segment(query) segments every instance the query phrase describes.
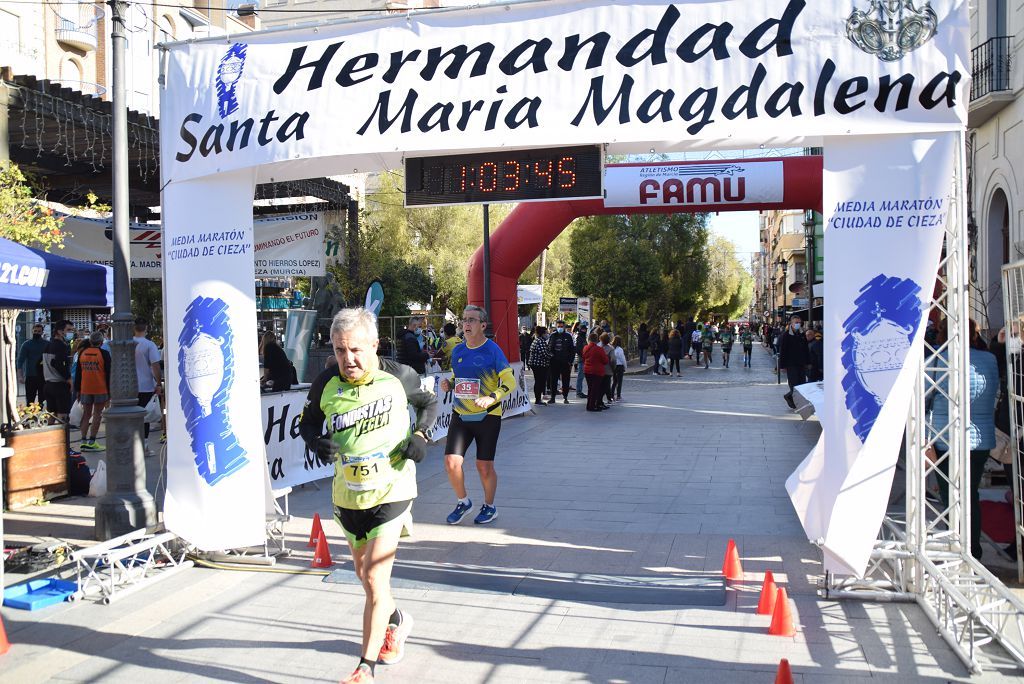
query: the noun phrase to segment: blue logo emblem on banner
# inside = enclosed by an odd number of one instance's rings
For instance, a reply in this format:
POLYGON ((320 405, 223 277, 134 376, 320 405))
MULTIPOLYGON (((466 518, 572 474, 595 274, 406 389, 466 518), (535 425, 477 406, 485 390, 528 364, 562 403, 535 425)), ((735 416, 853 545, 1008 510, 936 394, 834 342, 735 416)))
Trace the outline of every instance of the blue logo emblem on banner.
POLYGON ((249 461, 229 426, 226 405, 233 380, 233 366, 232 333, 229 322, 226 303, 219 299, 196 297, 187 308, 183 320, 183 329, 178 339, 179 347, 177 363, 179 378, 178 389, 198 473, 211 487, 243 467, 249 461))
POLYGON ((855 311, 843 324, 845 335, 841 343, 841 362, 846 371, 842 381, 846 406, 854 419, 854 431, 861 441, 865 441, 904 364, 905 357, 922 318, 922 303, 919 296, 921 287, 911 279, 890 278, 880 274, 861 288, 860 295, 855 302, 855 311))
POLYGON ((242 76, 246 56, 247 44, 241 43, 235 43, 227 51, 220 61, 217 68, 216 83, 219 116, 223 119, 238 110, 239 104, 236 94, 236 86, 242 76))

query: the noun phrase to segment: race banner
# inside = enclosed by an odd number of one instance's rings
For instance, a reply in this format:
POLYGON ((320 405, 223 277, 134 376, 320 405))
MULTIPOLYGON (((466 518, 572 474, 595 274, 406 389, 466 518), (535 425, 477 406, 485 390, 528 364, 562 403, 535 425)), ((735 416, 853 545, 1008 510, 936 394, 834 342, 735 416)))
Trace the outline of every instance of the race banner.
POLYGON ((342 157, 346 168, 361 171, 395 168, 409 154, 604 143, 610 153, 656 150, 660 153, 728 145, 728 149, 792 146, 809 137, 957 130, 966 122, 970 26, 967 0, 898 3, 863 0, 841 3, 798 0, 706 0, 699 2, 580 0, 555 0, 379 18, 245 35, 170 45, 160 105, 164 182, 176 182, 240 168, 276 164, 275 173, 330 174, 342 157))
POLYGON ((283 489, 334 476, 334 463, 328 459, 322 459, 309 451, 299 433, 299 422, 307 395, 306 390, 265 394, 261 396, 263 436, 266 449, 266 458, 272 489, 283 489))
MULTIPOLYGON (((256 277, 324 276, 326 263, 325 230, 323 215, 317 212, 258 218, 254 220, 256 277)), ((64 220, 63 229, 67 232, 61 254, 80 261, 113 266, 112 223, 110 219, 97 219, 57 213, 64 220)), ((129 223, 131 278, 161 279, 162 275, 162 228, 160 224, 129 223)))
POLYGON ((713 204, 766 204, 783 202, 784 177, 782 161, 752 161, 746 162, 683 164, 676 166, 657 166, 638 164, 608 166, 605 170, 605 207, 677 206, 683 207, 713 204))
POLYGON ((838 574, 862 576, 883 519, 915 382, 923 352, 923 336, 947 221, 958 220, 950 203, 959 134, 947 133, 910 138, 899 136, 850 137, 826 140, 823 181, 826 261, 830 268, 825 287, 824 329, 828 338, 824 347, 825 409, 818 412, 824 431, 817 445, 787 481, 787 489, 809 539, 824 548, 825 569, 838 574))
POLYGON ((265 537, 265 450, 261 431, 251 429, 255 417, 260 415, 259 360, 257 351, 251 206, 253 171, 239 171, 194 183, 175 184, 164 189, 164 279, 175 286, 164 288, 165 316, 170 331, 165 340, 165 356, 168 458, 165 520, 166 528, 206 552, 263 544, 265 537))

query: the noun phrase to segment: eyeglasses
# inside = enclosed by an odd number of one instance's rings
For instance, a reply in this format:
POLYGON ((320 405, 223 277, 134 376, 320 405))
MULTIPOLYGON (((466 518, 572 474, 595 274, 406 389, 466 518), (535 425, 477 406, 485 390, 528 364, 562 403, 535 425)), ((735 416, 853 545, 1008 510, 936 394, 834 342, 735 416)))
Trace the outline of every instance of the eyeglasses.
POLYGON ((462 318, 461 321, 463 323, 475 323, 480 322, 480 318, 462 318))

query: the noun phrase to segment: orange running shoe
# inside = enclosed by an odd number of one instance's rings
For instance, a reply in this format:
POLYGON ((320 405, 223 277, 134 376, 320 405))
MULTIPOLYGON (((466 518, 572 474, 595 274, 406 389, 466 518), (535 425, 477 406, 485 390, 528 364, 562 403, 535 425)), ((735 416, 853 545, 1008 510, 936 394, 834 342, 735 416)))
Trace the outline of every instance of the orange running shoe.
POLYGON ((360 663, 360 665, 346 678, 342 680, 340 684, 373 684, 374 680, 374 676, 367 665, 360 663))
POLYGON ((401 625, 389 624, 385 635, 384 643, 377 661, 388 666, 398 663, 404 657, 404 646, 413 626, 413 620, 411 615, 400 611, 401 617, 401 625))

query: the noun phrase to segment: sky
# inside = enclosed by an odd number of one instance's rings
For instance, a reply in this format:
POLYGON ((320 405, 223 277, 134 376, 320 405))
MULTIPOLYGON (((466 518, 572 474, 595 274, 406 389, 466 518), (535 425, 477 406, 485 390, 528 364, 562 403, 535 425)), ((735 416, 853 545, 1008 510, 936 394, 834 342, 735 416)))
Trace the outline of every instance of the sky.
POLYGON ((759 251, 759 213, 755 211, 748 212, 725 212, 712 215, 709 223, 712 233, 726 238, 732 241, 736 247, 736 256, 745 268, 749 270, 751 254, 759 251))

